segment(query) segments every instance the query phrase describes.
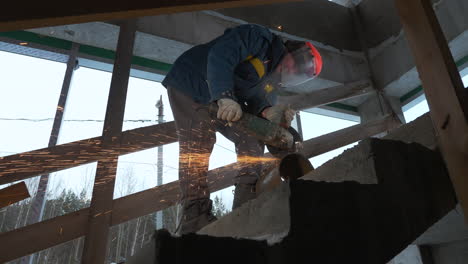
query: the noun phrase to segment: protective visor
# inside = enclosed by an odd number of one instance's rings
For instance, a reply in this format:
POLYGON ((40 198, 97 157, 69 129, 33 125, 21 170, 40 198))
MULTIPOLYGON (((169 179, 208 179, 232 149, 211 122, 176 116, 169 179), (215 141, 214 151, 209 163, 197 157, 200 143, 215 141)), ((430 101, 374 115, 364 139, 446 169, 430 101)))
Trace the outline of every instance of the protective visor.
POLYGON ((312 44, 306 41, 304 46, 294 51, 289 52, 285 55, 279 65, 280 66, 281 80, 281 86, 286 87, 291 87, 299 85, 304 83, 318 76, 321 71, 322 64, 322 60, 320 54, 312 44))

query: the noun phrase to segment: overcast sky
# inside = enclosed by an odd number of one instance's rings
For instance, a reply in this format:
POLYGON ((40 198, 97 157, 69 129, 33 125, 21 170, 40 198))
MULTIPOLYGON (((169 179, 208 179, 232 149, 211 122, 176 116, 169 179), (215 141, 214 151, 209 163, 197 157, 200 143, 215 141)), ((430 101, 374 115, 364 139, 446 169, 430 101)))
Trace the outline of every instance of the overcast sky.
MULTIPOLYGON (((47 147, 53 120, 66 66, 64 64, 0 51, 0 157, 36 149, 47 147)), ((59 144, 65 143, 101 135, 111 77, 110 73, 80 67, 75 73, 69 95, 59 140, 59 144)), ((156 124, 157 112, 155 105, 161 94, 165 108, 165 121, 172 121, 173 117, 169 107, 166 91, 159 83, 135 78, 130 78, 125 115, 124 130, 156 124)), ((120 157, 114 198, 120 197, 155 186, 157 168, 156 164, 157 150, 155 148, 120 157)), ((49 192, 60 192, 64 188, 78 192, 85 187, 90 195, 96 167, 96 162, 52 174, 49 192)), ((355 122, 301 112, 304 137, 307 139, 357 124, 355 122)), ((233 143, 218 134, 217 142, 210 161, 210 170, 236 161, 233 143)), ((164 183, 177 180, 178 164, 178 143, 164 145, 164 183)), ((427 103, 424 101, 404 113, 408 122, 428 111, 427 103)), ((317 167, 329 159, 339 154, 350 145, 311 159, 313 165, 317 167)), ((214 195, 221 195, 229 209, 232 203, 232 187, 214 195)), ((463 80, 468 86, 468 76, 463 80)))

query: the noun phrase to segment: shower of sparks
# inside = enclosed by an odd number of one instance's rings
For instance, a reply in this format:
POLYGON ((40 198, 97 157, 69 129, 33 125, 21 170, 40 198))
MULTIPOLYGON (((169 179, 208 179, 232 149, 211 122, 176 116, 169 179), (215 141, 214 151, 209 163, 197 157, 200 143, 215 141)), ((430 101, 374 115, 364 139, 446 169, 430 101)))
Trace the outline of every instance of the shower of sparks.
POLYGON ((246 164, 254 164, 266 162, 273 162, 279 160, 275 157, 270 157, 262 156, 258 157, 248 156, 241 156, 237 159, 239 163, 246 164))

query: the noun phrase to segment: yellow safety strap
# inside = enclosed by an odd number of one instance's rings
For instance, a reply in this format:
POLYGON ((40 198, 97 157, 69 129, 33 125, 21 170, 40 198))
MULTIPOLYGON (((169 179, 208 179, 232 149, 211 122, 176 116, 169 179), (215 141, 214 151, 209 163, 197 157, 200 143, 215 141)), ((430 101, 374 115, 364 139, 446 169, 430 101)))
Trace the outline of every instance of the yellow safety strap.
POLYGON ((265 74, 265 68, 263 62, 259 59, 251 55, 246 58, 246 61, 248 61, 252 64, 258 75, 261 79, 265 74))

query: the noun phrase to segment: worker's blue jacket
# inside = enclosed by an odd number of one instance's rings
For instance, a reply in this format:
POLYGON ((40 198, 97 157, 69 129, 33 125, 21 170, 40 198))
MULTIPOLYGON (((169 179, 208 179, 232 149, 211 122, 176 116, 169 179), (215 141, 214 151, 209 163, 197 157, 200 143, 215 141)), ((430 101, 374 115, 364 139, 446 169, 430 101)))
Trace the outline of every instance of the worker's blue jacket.
POLYGON ((213 102, 221 98, 232 98, 242 105, 243 110, 255 114, 260 113, 264 108, 276 104, 276 94, 273 88, 276 84, 272 82, 270 73, 275 69, 285 52, 285 48, 280 38, 261 25, 246 24, 225 31, 223 35, 208 43, 196 46, 188 50, 178 58, 162 83, 167 88, 175 88, 194 99, 197 103, 206 104, 213 102))

